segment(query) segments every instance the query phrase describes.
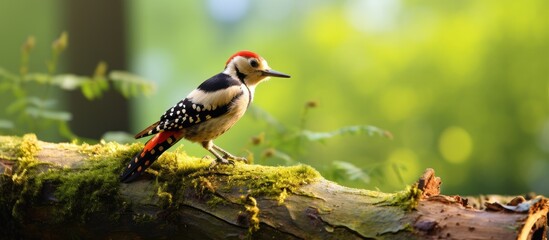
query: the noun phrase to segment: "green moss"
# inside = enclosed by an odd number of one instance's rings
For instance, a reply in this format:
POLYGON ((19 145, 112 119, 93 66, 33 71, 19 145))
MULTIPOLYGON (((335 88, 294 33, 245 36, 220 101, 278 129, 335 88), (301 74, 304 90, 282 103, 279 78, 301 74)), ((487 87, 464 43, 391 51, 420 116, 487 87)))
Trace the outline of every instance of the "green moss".
MULTIPOLYGON (((143 148, 142 144, 123 145, 103 142, 95 145, 84 144, 77 146, 70 144, 58 144, 56 147, 70 149, 78 148, 78 152, 86 159, 75 169, 52 166, 46 171, 37 167, 34 158, 39 150, 35 135, 27 135, 21 138, 15 137, 0 137, 0 154, 23 164, 14 177, 7 178, 3 175, 0 179, 2 193, 0 197, 1 206, 14 206, 10 210, 12 216, 2 216, 0 220, 12 218, 22 220, 27 216, 32 206, 43 204, 56 205, 50 214, 56 222, 74 221, 85 222, 92 216, 99 216, 114 220, 129 206, 121 200, 119 190, 120 186, 118 175, 129 159, 143 148), (53 188, 54 192, 52 196, 44 196, 44 192, 51 192, 53 188)), ((289 194, 297 192, 300 186, 310 183, 320 178, 320 174, 309 166, 303 165, 288 167, 272 167, 239 163, 235 165, 221 165, 213 169, 208 169, 212 159, 190 157, 179 148, 174 151, 165 153, 146 172, 157 176, 155 183, 157 188, 156 195, 164 208, 177 207, 184 202, 189 189, 194 189, 197 196, 212 208, 229 200, 221 197, 223 191, 230 192, 236 189, 249 197, 270 197, 282 203, 289 194)), ((252 229, 259 227, 259 208, 250 199, 246 207, 252 229)), ((146 215, 137 218, 146 220, 146 215)))
POLYGON ((279 195, 278 195, 277 199, 278 205, 282 205, 287 197, 288 197, 288 194, 285 187, 279 195))
POLYGON ((209 170, 209 165, 212 161, 208 159, 192 157, 189 156, 179 148, 172 152, 166 152, 157 160, 158 164, 153 164, 150 169, 157 170, 162 179, 174 178, 175 177, 181 179, 182 177, 186 177, 192 174, 200 173, 196 175, 201 175, 206 174, 209 170))
MULTIPOLYGON (((156 196, 165 203, 161 206, 165 209, 177 209, 188 201, 204 201, 208 207, 214 208, 221 204, 227 204, 236 200, 224 198, 222 194, 227 193, 233 194, 237 190, 250 197, 266 197, 277 200, 281 205, 289 194, 299 192, 300 186, 313 182, 321 178, 320 174, 310 166, 302 165, 287 167, 274 167, 236 163, 236 165, 220 165, 213 169, 209 168, 212 159, 191 157, 179 148, 174 151, 164 153, 146 172, 154 175, 158 178, 154 183, 158 190, 156 196), (185 199, 190 197, 194 199, 185 199)), ((246 224, 251 230, 259 228, 259 221, 258 214, 252 214, 252 210, 260 208, 248 204, 247 210, 243 213, 246 224)))
MULTIPOLYGON (((113 142, 108 142, 102 141, 98 144, 91 145, 87 144, 82 144, 79 148, 79 152, 89 157, 88 160, 94 161, 102 160, 115 160, 115 162, 119 162, 124 159, 129 159, 135 154, 143 148, 143 145, 139 143, 124 145, 113 142)), ((127 163, 125 162, 119 164, 124 165, 127 163)), ((58 145, 63 146, 62 143, 58 145)), ((117 165, 114 162, 113 165, 117 165)))
POLYGON ((245 202, 245 207, 247 218, 249 225, 248 231, 249 233, 253 233, 255 231, 259 230, 259 225, 260 221, 259 216, 260 210, 258 207, 256 199, 250 196, 247 196, 245 202))
POLYGON ((52 186, 55 188, 54 199, 55 204, 60 206, 55 214, 58 221, 75 220, 85 222, 90 215, 94 213, 110 213, 109 219, 116 219, 124 206, 123 202, 119 197, 118 191, 120 185, 118 177, 121 168, 125 163, 120 159, 128 159, 139 150, 138 144, 126 146, 113 143, 103 143, 95 145, 82 145, 80 152, 89 157, 78 170, 64 168, 51 169, 45 173, 39 174, 33 182, 36 186, 35 196, 39 195, 42 188, 46 186, 52 186))
POLYGON ((158 189, 156 194, 159 200, 160 204, 160 205, 162 208, 166 208, 172 206, 173 200, 173 195, 169 192, 165 191, 166 188, 167 190, 167 184, 165 183, 161 185, 163 186, 158 186, 158 189))
POLYGON ((253 196, 264 196, 278 198, 284 192, 296 192, 300 186, 310 183, 320 178, 320 174, 315 170, 309 166, 305 165, 301 165, 286 167, 275 167, 255 165, 238 164, 231 173, 228 178, 228 187, 242 186, 246 186, 247 190, 247 193, 253 196))
POLYGON ((416 185, 406 187, 406 189, 402 191, 395 193, 391 201, 392 206, 393 205, 397 205, 404 209, 408 211, 416 208, 418 204, 422 194, 422 191, 418 188, 416 183, 416 185))
POLYGON ((203 176, 199 176, 199 177, 192 180, 193 186, 199 195, 202 195, 206 193, 215 193, 216 190, 214 186, 208 178, 203 176))
POLYGON ((221 204, 222 205, 226 203, 226 200, 216 195, 211 195, 211 197, 206 202, 209 207, 214 208, 219 205, 221 204))
MULTIPOLYGON (((124 163, 120 159, 127 159, 140 149, 139 143, 127 146, 114 143, 103 143, 95 145, 80 145, 80 152, 88 157, 77 170, 55 166, 51 166, 46 172, 43 168, 37 168, 38 162, 33 159, 40 149, 35 135, 30 134, 22 137, 0 137, 1 147, 0 152, 4 155, 10 155, 17 160, 17 171, 11 178, 10 184, 4 176, 1 180, 1 186, 13 186, 8 189, 2 188, 0 202, 10 203, 12 217, 21 221, 26 217, 31 206, 45 204, 57 206, 48 214, 54 222, 69 221, 75 220, 85 222, 92 213, 109 214, 109 219, 116 219, 124 206, 119 197, 118 191, 119 185, 118 174, 124 163), (53 195, 43 195, 52 190, 44 191, 44 189, 54 189, 53 195)), ((59 144, 58 146, 62 148, 67 145, 59 144)))
POLYGON ((174 201, 183 202, 186 194, 180 190, 191 188, 195 189, 196 195, 203 199, 207 199, 210 206, 214 206, 227 200, 214 196, 218 192, 230 192, 237 189, 248 195, 255 197, 260 196, 269 197, 278 200, 281 205, 290 193, 297 192, 300 186, 313 182, 321 177, 317 171, 310 167, 305 165, 301 165, 288 167, 275 167, 237 163, 234 165, 220 165, 214 169, 209 169, 211 159, 189 157, 178 149, 176 152, 168 152, 163 154, 159 159, 157 164, 153 164, 148 172, 153 172, 158 175, 159 182, 167 182, 169 187, 165 190, 174 193, 174 201))
POLYGON ((10 136, 0 136, 0 157, 7 160, 30 161, 34 160, 34 157, 39 150, 38 141, 36 135, 32 134, 27 134, 22 137, 10 136))
POLYGON ((16 219, 21 219, 21 209, 26 209, 23 207, 29 204, 28 197, 24 197, 34 191, 34 187, 26 184, 30 170, 34 169, 39 163, 33 158, 39 150, 37 138, 34 134, 28 134, 21 137, 10 136, 6 137, 0 137, 0 157, 5 160, 13 160, 14 162, 13 170, 8 172, 2 173, 2 177, 0 181, 1 190, 0 195, 0 202, 3 205, 2 210, 3 213, 11 213, 11 216, 2 216, 2 219, 8 219, 7 223, 16 219))
POLYGON ((34 157, 40 149, 39 150, 38 144, 38 140, 34 134, 25 134, 22 138, 16 137, 0 137, 0 158, 7 160, 11 160, 16 161, 16 165, 14 167, 16 170, 12 173, 12 180, 19 183, 23 182, 27 173, 28 169, 32 168, 38 164, 34 157))
POLYGON ((20 149, 21 143, 23 142, 23 138, 11 136, 0 136, 0 158, 7 160, 16 160, 22 156, 23 155, 21 150, 20 149))
POLYGON ((38 141, 36 135, 34 134, 27 134, 25 135, 24 135, 21 142, 19 146, 19 148, 17 148, 18 152, 17 156, 18 156, 20 160, 29 161, 35 160, 33 159, 36 154, 40 149, 38 145, 38 141))

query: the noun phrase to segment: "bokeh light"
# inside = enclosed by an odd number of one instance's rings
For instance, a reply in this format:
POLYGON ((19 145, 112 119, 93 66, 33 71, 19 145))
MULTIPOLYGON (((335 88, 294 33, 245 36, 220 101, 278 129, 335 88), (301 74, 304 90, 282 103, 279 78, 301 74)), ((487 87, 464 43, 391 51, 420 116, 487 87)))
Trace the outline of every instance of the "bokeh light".
POLYGON ((445 160, 452 163, 462 163, 469 159, 473 149, 473 142, 471 137, 469 133, 464 129, 456 126, 452 126, 444 130, 441 135, 439 139, 439 149, 441 153, 445 160))

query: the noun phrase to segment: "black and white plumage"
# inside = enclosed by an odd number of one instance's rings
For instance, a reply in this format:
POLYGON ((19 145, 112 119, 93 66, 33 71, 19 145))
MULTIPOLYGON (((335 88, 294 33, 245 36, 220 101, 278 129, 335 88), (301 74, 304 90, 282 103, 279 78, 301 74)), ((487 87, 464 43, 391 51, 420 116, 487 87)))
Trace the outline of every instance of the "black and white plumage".
POLYGON ((240 51, 231 56, 227 62, 224 71, 206 80, 184 98, 168 110, 161 116, 159 121, 151 125, 136 135, 135 138, 139 138, 154 135, 145 145, 144 149, 132 159, 120 178, 122 182, 131 182, 136 178, 158 158, 163 152, 183 138, 193 142, 197 142, 213 154, 216 158, 211 167, 219 163, 231 163, 235 160, 247 160, 235 156, 215 145, 212 141, 231 128, 244 114, 253 99, 256 85, 270 76, 287 78, 291 76, 270 69, 266 61, 255 53, 247 51, 240 51))

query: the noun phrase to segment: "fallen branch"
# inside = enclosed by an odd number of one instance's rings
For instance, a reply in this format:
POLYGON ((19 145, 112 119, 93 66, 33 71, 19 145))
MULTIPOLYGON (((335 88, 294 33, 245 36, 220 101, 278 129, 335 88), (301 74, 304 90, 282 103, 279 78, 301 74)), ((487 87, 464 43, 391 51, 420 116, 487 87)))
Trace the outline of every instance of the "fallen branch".
POLYGON ((343 187, 324 179, 313 169, 307 166, 279 167, 239 164, 235 166, 221 166, 211 171, 207 168, 211 160, 190 157, 179 151, 165 153, 143 178, 133 183, 125 184, 118 183, 118 175, 128 159, 140 149, 140 144, 124 145, 105 143, 94 145, 56 144, 39 141, 31 134, 21 138, 0 136, 0 234, 7 238, 38 238, 43 239, 83 237, 116 239, 151 238, 178 238, 209 239, 232 238, 281 239, 542 239, 547 235, 548 199, 539 196, 529 199, 514 198, 511 205, 492 203, 484 210, 474 209, 465 197, 440 195, 439 188, 441 180, 428 168, 418 182, 405 190, 395 193, 387 193, 343 187))

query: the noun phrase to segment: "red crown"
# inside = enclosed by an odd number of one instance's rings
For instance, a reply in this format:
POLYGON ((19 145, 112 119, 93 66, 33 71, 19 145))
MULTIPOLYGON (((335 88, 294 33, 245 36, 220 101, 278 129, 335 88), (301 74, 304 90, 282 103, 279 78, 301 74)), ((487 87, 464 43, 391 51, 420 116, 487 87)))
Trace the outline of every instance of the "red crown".
POLYGON ((234 54, 227 60, 226 65, 231 61, 234 57, 239 56, 247 58, 255 58, 259 59, 260 57, 259 55, 253 52, 245 50, 241 51, 240 51, 234 54))

